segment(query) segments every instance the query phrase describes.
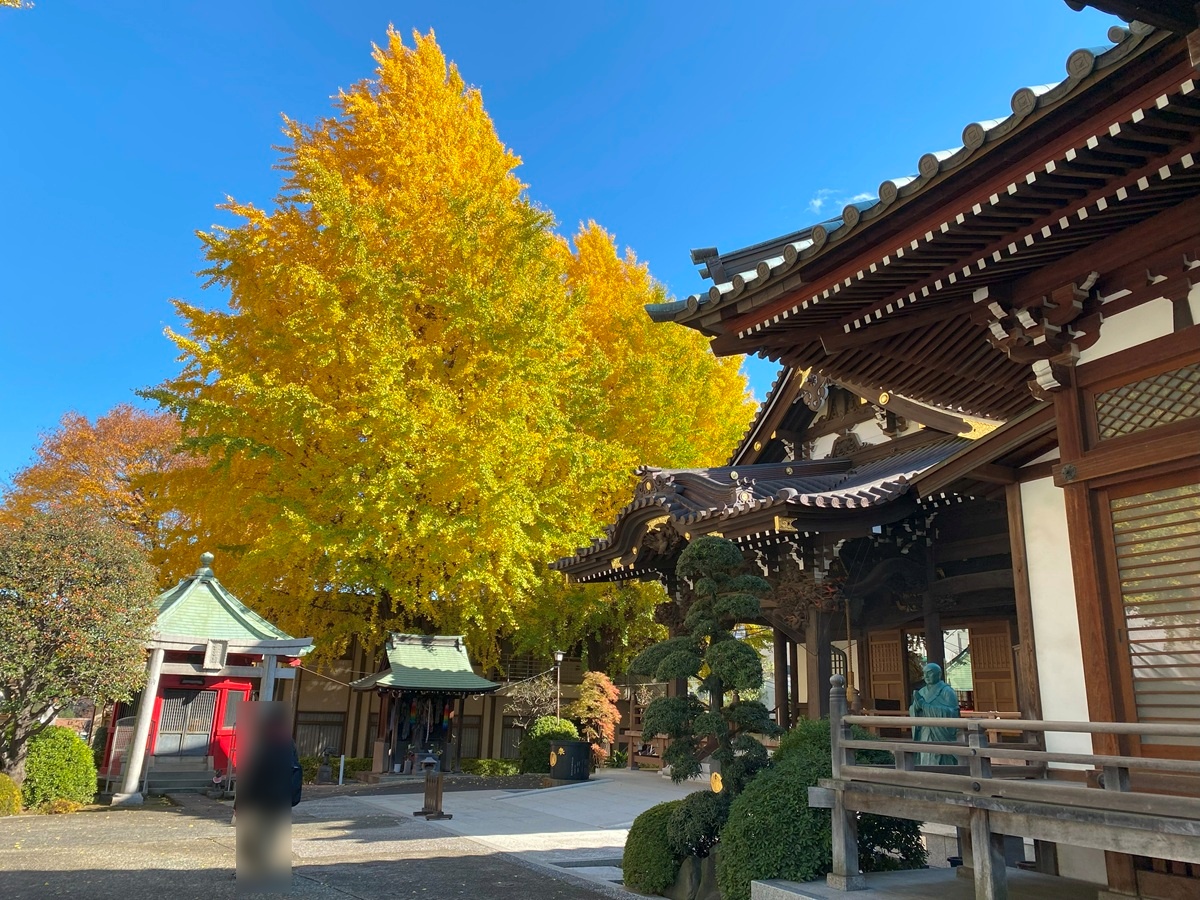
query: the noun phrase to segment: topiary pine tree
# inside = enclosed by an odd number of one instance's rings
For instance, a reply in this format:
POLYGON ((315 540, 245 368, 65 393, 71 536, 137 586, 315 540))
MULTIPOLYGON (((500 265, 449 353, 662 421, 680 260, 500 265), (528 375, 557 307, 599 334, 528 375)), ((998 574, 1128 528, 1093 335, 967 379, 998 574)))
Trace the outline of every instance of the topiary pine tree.
POLYGON ((778 731, 762 702, 740 699, 740 692, 758 689, 763 681, 761 658, 753 648, 733 635, 736 624, 756 620, 761 613, 758 597, 771 590, 765 579, 744 572, 744 559, 735 542, 706 535, 691 542, 678 559, 677 576, 691 582, 693 597, 683 620, 685 633, 654 645, 641 653, 632 663, 630 672, 664 681, 698 677, 707 705, 694 694, 656 699, 646 708, 642 731, 647 737, 662 734, 672 739, 663 757, 677 783, 701 773, 700 749, 703 737, 716 737, 717 748, 712 755, 720 765, 724 789, 735 795, 767 761, 766 749, 751 734, 773 734, 778 731), (725 694, 732 693, 732 702, 726 705, 725 694))

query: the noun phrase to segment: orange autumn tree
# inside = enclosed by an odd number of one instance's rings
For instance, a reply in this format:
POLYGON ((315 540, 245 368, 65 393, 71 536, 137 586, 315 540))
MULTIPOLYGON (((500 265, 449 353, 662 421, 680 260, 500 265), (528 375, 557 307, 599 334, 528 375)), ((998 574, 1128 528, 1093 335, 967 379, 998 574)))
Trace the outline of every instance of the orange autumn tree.
POLYGON ((133 534, 152 562, 161 563, 181 536, 181 516, 164 501, 162 476, 194 465, 194 461, 178 449, 182 434, 178 419, 163 412, 150 412, 122 403, 93 421, 75 411, 65 414, 55 430, 43 435, 33 462, 14 476, 0 503, 0 517, 13 522, 32 514, 63 510, 84 513, 125 527, 133 534))
MULTIPOLYGON (((147 394, 184 420, 186 446, 208 464, 170 477, 170 495, 216 554, 221 580, 287 631, 321 636, 326 648, 339 648, 353 634, 375 644, 388 628, 464 633, 480 662, 496 659, 499 638, 523 632, 535 613, 563 600, 566 589, 545 564, 591 538, 620 504, 634 461, 678 427, 701 431, 726 454, 750 416, 735 363, 715 361, 700 339, 691 349, 734 390, 730 400, 704 410, 703 419, 669 418, 632 452, 612 417, 626 414, 609 372, 629 369, 596 358, 627 354, 620 337, 597 335, 596 303, 609 302, 588 284, 604 270, 599 263, 569 274, 572 256, 514 173, 520 160, 500 142, 479 96, 447 62, 432 35, 417 35, 409 48, 393 30, 375 54, 376 76, 339 94, 333 115, 310 126, 286 122, 281 189, 269 210, 231 201, 225 206, 237 223, 203 234, 209 283, 229 292, 222 310, 176 301, 183 328, 171 336, 181 351, 182 372, 147 394)), ((700 371, 691 359, 664 359, 654 372, 700 371)), ((556 633, 569 647, 584 632, 556 633)), ((674 337, 663 342, 664 354, 680 352, 674 337)), ((585 629, 588 615, 569 619, 585 629)))
POLYGON ((609 750, 616 738, 616 729, 622 718, 616 704, 620 696, 619 690, 607 675, 598 671, 589 671, 584 674, 579 691, 579 698, 567 709, 567 715, 580 722, 580 735, 591 743, 592 762, 596 766, 603 766, 611 754, 609 750))

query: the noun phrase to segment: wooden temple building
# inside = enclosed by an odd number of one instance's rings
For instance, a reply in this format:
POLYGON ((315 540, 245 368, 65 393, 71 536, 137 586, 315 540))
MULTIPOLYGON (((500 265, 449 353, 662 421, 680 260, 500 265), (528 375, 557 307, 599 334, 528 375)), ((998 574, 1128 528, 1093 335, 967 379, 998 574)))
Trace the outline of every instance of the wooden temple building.
POLYGON ((1131 810, 1172 809, 1172 828, 1196 829, 1200 776, 1200 71, 1200 37, 1193 3, 1090 5, 1158 10, 1159 21, 1113 27, 1108 48, 1072 52, 1062 81, 1016 91, 1006 112, 966 125, 959 146, 921 156, 913 173, 881 182, 874 200, 847 206, 837 217, 743 249, 692 251, 711 288, 688 299, 647 308, 654 320, 701 331, 718 355, 755 354, 781 362, 783 372, 730 461, 701 471, 642 470, 636 494, 601 539, 553 565, 575 580, 659 579, 678 596, 673 562, 692 537, 714 533, 736 541, 776 589, 764 604, 764 621, 775 629, 775 698, 779 723, 827 713, 830 675, 847 675, 853 706, 882 715, 905 710, 925 658, 957 670, 963 715, 1117 725, 1033 736, 1051 761, 1043 776, 1052 784, 1093 784, 1101 766, 1060 765, 1063 759, 1111 761, 1108 790, 1065 793, 1070 822, 1038 825, 1040 870, 1104 884, 1105 896, 1197 897, 1200 857, 1186 850, 1164 860, 1150 839, 1115 840, 1106 828, 1131 810), (1118 762, 1144 758, 1170 775, 1118 762))
POLYGON ((220 584, 212 568, 213 554, 203 553, 198 570, 156 598, 157 618, 151 640, 147 644, 147 682, 136 703, 112 710, 100 775, 119 788, 113 795, 113 805, 138 805, 145 789, 191 788, 208 783, 217 773, 230 774, 236 765, 237 709, 249 699, 276 700, 277 687, 294 679, 296 670, 288 664, 312 650, 312 639, 291 637, 251 610, 220 584))
POLYGON ((422 760, 431 754, 437 758, 443 771, 456 771, 463 757, 464 720, 468 698, 480 699, 501 689, 501 685, 475 674, 462 636, 439 636, 393 633, 386 642, 387 667, 378 673, 355 681, 352 686, 355 691, 377 693, 381 704, 373 750, 373 773, 409 774, 421 771, 422 760))

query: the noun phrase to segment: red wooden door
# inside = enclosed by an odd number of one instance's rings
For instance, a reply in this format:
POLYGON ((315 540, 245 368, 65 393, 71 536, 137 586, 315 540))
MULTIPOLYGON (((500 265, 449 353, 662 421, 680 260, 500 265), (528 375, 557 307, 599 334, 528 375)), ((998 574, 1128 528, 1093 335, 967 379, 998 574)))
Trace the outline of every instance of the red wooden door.
POLYGON ((217 685, 218 699, 211 743, 211 753, 213 757, 215 769, 219 772, 228 772, 231 766, 236 764, 236 731, 237 713, 242 703, 249 698, 250 688, 249 683, 223 682, 217 685))

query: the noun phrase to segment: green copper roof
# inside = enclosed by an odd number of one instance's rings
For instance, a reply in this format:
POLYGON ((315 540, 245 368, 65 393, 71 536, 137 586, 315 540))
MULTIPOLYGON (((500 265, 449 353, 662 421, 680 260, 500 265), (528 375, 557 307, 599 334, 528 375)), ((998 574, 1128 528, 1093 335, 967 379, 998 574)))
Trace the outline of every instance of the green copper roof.
POLYGON ((436 693, 488 693, 496 690, 501 686, 479 676, 473 671, 462 636, 433 636, 392 633, 386 647, 389 670, 355 681, 352 686, 358 690, 385 688, 436 693))
POLYGON ((157 637, 182 636, 235 641, 290 641, 294 639, 247 607, 222 586, 215 576, 211 567, 213 556, 210 552, 201 555, 201 567, 192 575, 185 578, 175 587, 159 595, 154 602, 159 612, 155 629, 157 637))

